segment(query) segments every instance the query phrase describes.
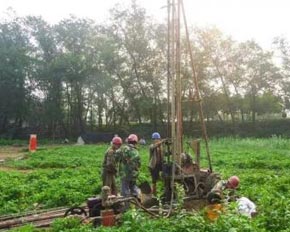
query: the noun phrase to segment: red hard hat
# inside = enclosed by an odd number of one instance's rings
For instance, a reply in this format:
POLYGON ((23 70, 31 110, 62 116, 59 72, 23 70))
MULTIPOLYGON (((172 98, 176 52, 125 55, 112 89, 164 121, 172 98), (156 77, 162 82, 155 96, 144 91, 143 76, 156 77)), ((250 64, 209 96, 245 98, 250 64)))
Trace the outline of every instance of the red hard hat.
POLYGON ((128 142, 136 142, 137 143, 138 142, 138 138, 137 135, 133 134, 130 134, 128 137, 128 142))
POLYGON ((112 139, 112 144, 117 145, 121 145, 122 143, 122 139, 119 137, 117 136, 112 139))
POLYGON ((228 187, 233 189, 237 188, 240 182, 239 177, 235 176, 231 176, 228 180, 228 187))

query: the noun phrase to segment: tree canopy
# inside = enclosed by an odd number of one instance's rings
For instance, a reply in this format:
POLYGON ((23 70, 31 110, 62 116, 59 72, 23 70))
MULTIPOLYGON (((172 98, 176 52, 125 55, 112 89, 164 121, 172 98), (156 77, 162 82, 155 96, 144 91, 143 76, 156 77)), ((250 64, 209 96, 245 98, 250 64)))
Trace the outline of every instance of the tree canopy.
MULTIPOLYGON (((167 44, 167 25, 157 22, 148 16, 145 10, 132 1, 132 6, 124 9, 118 5, 110 11, 110 20, 105 24, 100 25, 90 19, 79 18, 72 16, 52 25, 40 17, 31 16, 21 17, 12 16, 0 22, 0 135, 14 128, 43 128, 49 136, 73 136, 89 130, 93 131, 97 128, 122 126, 134 123, 152 123, 153 127, 166 122, 167 114, 167 44)), ((237 42, 214 27, 207 28, 191 28, 190 38, 192 43, 195 67, 203 102, 206 120, 235 121, 256 121, 259 116, 279 114, 289 108, 290 44, 285 38, 275 38, 275 47, 274 51, 267 51, 254 41, 237 42), (275 59, 275 53, 279 53, 280 60, 275 59)), ((183 55, 181 62, 183 115, 185 121, 192 122, 198 120, 193 82, 185 40, 185 35, 182 34, 181 46, 183 55)))

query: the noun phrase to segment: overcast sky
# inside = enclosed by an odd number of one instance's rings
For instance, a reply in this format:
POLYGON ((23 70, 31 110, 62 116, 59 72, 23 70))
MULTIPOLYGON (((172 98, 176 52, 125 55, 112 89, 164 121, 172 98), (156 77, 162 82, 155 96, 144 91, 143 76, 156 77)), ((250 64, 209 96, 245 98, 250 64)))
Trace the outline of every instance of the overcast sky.
MULTIPOLYGON (((226 34, 231 36, 235 39, 241 41, 249 39, 254 39, 265 48, 270 48, 272 40, 276 36, 284 36, 290 40, 290 0, 183 0, 188 20, 191 25, 204 26, 215 25, 226 34)), ((0 14, 2 19, 6 17, 7 8, 11 7, 15 10, 17 15, 21 16, 30 15, 39 15, 51 23, 56 23, 71 14, 81 17, 87 17, 92 18, 99 22, 105 21, 109 15, 108 10, 113 7, 116 3, 122 3, 122 5, 129 5, 131 0, 0 0, 0 14)), ((166 13, 166 9, 162 8, 167 2, 167 0, 137 0, 138 4, 147 9, 148 14, 159 20, 165 20, 166 13)))

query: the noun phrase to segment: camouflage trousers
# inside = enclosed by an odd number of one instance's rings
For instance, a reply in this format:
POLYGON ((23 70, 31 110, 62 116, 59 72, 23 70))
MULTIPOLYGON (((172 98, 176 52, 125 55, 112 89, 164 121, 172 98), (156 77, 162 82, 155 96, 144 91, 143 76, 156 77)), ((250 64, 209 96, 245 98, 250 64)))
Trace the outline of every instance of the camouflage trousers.
POLYGON ((117 190, 115 178, 115 174, 104 172, 103 175, 103 186, 109 186, 111 189, 111 194, 116 195, 117 195, 117 190))
POLYGON ((123 177, 121 180, 121 194, 126 197, 131 196, 138 197, 139 191, 140 193, 139 189, 136 184, 136 180, 133 180, 129 178, 123 177))

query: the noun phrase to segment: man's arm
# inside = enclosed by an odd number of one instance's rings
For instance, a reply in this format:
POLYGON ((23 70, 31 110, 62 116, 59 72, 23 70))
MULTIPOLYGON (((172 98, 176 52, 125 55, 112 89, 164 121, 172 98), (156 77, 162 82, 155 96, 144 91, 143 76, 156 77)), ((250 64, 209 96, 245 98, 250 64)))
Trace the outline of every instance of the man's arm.
POLYGON ((154 144, 152 144, 152 148, 150 145, 150 149, 154 149, 160 146, 164 143, 168 141, 168 139, 163 139, 159 141, 154 144))

